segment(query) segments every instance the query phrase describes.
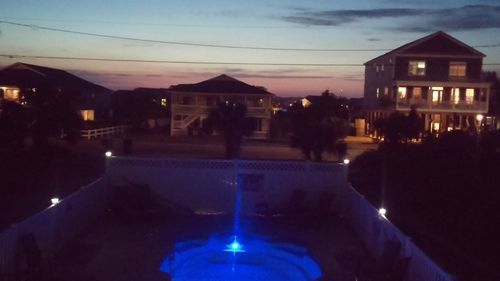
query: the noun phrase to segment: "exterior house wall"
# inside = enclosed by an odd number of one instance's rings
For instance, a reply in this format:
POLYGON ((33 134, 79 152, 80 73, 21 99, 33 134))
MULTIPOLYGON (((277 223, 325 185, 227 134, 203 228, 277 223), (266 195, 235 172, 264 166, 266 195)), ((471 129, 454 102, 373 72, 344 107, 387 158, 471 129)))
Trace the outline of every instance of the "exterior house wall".
POLYGON ((270 120, 272 111, 271 102, 271 97, 268 95, 244 94, 234 94, 190 93, 172 92, 172 111, 171 134, 175 136, 189 135, 193 128, 197 129, 201 128, 203 122, 209 115, 210 111, 216 107, 218 103, 226 101, 243 103, 247 105, 247 117, 255 118, 257 123, 257 130, 253 132, 253 137, 258 138, 268 138, 270 130, 270 120))
POLYGON ((485 114, 488 110, 490 85, 481 81, 482 62, 484 55, 442 32, 438 32, 405 45, 377 58, 365 63, 365 105, 367 122, 366 127, 366 134, 375 134, 373 125, 376 120, 387 116, 394 111, 408 113, 413 106, 422 117, 426 131, 439 133, 446 130, 457 129, 474 129, 478 124, 474 120, 478 114, 485 114), (425 75, 411 75, 409 71, 410 61, 425 61, 425 75), (450 66, 452 62, 466 62, 465 76, 450 76, 450 66), (385 64, 384 71, 380 71, 380 65, 385 64), (385 91, 387 86, 390 91, 385 91), (377 98, 377 88, 379 93, 377 98))
POLYGON ((381 103, 381 99, 387 99, 393 97, 394 95, 392 84, 394 76, 394 59, 391 55, 387 57, 383 57, 370 63, 365 65, 365 97, 364 104, 367 109, 374 109, 379 108, 381 103))
POLYGON ((482 59, 475 58, 453 57, 444 58, 434 57, 416 56, 408 57, 396 57, 395 78, 397 80, 428 81, 458 81, 479 82, 481 77, 481 73, 482 59), (409 61, 411 60, 419 61, 423 59, 426 63, 426 72, 424 76, 410 76, 408 70, 409 61), (462 78, 460 77, 450 77, 449 72, 449 68, 450 62, 463 62, 467 63, 466 70, 466 76, 462 78))

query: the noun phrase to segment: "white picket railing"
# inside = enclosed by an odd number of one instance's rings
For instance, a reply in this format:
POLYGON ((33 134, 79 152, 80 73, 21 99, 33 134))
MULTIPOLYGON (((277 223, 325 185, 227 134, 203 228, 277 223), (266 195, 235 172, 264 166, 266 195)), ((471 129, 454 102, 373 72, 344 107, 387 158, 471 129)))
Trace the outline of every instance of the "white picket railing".
POLYGON ((122 126, 104 127, 105 128, 91 129, 81 130, 81 137, 84 138, 89 139, 102 137, 123 134, 128 128, 128 126, 124 125, 120 125, 122 126))

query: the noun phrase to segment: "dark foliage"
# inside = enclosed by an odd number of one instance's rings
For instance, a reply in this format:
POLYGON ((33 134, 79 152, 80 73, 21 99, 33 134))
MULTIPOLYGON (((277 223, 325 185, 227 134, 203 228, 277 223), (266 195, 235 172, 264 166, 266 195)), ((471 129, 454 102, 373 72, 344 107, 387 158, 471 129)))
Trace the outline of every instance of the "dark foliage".
POLYGON ((15 155, 24 149, 24 141, 27 134, 29 123, 29 115, 26 109, 18 103, 3 100, 2 103, 0 113, 0 155, 10 154, 15 155))
POLYGON ((315 161, 322 161, 322 155, 325 151, 331 153, 335 153, 341 158, 345 157, 347 146, 342 140, 349 133, 348 112, 345 99, 336 97, 336 96, 325 91, 319 100, 307 107, 303 107, 298 104, 291 108, 292 140, 292 146, 297 147, 301 149, 306 159, 310 160, 313 156, 315 161))
POLYGON ((423 130, 422 122, 420 118, 417 113, 415 108, 412 108, 409 114, 405 115, 397 111, 392 113, 388 118, 384 119, 377 119, 374 125, 377 131, 379 131, 384 137, 388 144, 406 143, 413 139, 419 139, 420 134, 423 130))
POLYGON ((292 126, 290 118, 290 112, 279 111, 273 115, 271 120, 270 129, 271 137, 276 138, 283 138, 287 136, 291 131, 292 130, 292 126))
POLYGON ((500 117, 500 80, 496 72, 494 71, 486 71, 488 72, 483 72, 482 77, 483 80, 487 82, 491 83, 490 92, 489 113, 494 115, 500 117))
POLYGON ((364 154, 357 158, 350 166, 350 179, 355 187, 377 207, 383 199, 393 222, 413 237, 414 241, 450 272, 459 275, 460 280, 497 280, 500 276, 491 269, 500 267, 497 257, 500 247, 497 241, 500 231, 497 226, 500 219, 500 208, 498 204, 498 171, 500 171, 500 131, 485 131, 479 137, 460 131, 452 131, 441 134, 439 138, 431 138, 420 144, 392 146, 384 146, 377 151, 364 154), (382 187, 385 183, 385 192, 382 196, 382 187), (382 180, 385 169, 386 179, 382 180))
POLYGON ((170 113, 167 108, 158 103, 149 95, 140 92, 130 91, 118 91, 112 95, 112 106, 115 120, 120 123, 132 124, 132 129, 137 130, 142 128, 149 118, 168 118, 170 113))
POLYGON ((246 117, 247 108, 244 104, 238 103, 219 103, 215 109, 210 112, 205 130, 209 133, 214 131, 222 135, 224 139, 226 152, 226 158, 230 159, 239 157, 242 140, 243 136, 250 136, 255 129, 256 128, 254 120, 246 117))
POLYGON ((35 95, 31 96, 28 101, 32 116, 32 123, 31 130, 35 147, 42 148, 48 146, 48 136, 64 136, 70 143, 74 143, 80 138, 80 131, 83 126, 83 121, 76 107, 76 102, 79 95, 77 92, 66 91, 50 88, 39 88, 35 95))

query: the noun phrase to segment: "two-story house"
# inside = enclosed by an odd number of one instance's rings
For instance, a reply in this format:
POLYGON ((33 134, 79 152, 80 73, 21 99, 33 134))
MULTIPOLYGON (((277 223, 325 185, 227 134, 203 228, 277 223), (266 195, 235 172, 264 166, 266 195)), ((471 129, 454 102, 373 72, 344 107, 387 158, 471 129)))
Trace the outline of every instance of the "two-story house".
POLYGON ((27 106, 30 106, 29 102, 30 98, 35 96, 39 93, 41 89, 62 92, 68 95, 72 95, 77 107, 85 121, 92 121, 102 119, 109 119, 112 113, 110 109, 111 95, 112 91, 102 86, 90 82, 63 70, 18 62, 8 66, 0 70, 0 100, 3 99, 20 103, 27 106))
POLYGON ((365 75, 364 104, 367 116, 366 129, 367 134, 375 134, 374 125, 377 119, 383 118, 395 111, 406 113, 414 106, 424 122, 423 126, 426 132, 436 133, 456 129, 473 129, 480 125, 482 115, 487 113, 489 98, 489 83, 481 82, 482 65, 484 54, 443 32, 440 31, 404 45, 365 63, 365 75))
POLYGON ((216 107, 219 102, 242 103, 247 106, 247 117, 254 119, 256 125, 256 129, 251 136, 254 138, 268 138, 270 130, 270 122, 272 110, 271 98, 273 95, 264 88, 250 85, 224 74, 195 84, 181 84, 172 86, 168 89, 171 94, 171 135, 187 135, 203 127, 204 121, 208 118, 210 111, 216 107))

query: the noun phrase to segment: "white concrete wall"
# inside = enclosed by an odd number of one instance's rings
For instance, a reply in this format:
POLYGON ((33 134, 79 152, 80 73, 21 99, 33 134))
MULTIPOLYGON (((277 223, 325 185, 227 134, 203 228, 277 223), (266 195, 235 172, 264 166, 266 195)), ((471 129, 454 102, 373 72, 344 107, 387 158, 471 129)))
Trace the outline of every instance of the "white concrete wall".
POLYGON ((242 214, 254 214, 257 205, 267 205, 271 210, 286 207, 292 193, 296 189, 303 189, 307 192, 306 203, 313 205, 318 201, 321 192, 328 192, 335 193, 337 189, 346 185, 346 165, 337 163, 316 163, 284 161, 218 160, 145 159, 135 158, 112 157, 108 159, 107 173, 110 184, 119 185, 132 183, 149 185, 152 192, 162 200, 197 211, 206 210, 230 213, 235 212, 236 182, 238 178, 247 178, 247 183, 241 184, 242 190, 242 214))
MULTIPOLYGON (((0 234, 0 275, 4 273, 9 274, 23 271, 22 250, 19 244, 19 238, 24 235, 33 234, 40 251, 46 256, 50 256, 63 247, 77 235, 94 221, 98 216, 104 212, 106 204, 106 181, 101 178, 96 181, 88 185, 81 188, 80 190, 61 200, 59 204, 49 207, 41 212, 32 216, 21 222, 12 226, 0 234)), ((49 206, 49 199, 47 199, 47 205, 49 206)))
POLYGON ((432 281, 452 281, 453 279, 450 275, 445 272, 424 253, 405 235, 386 218, 380 215, 377 209, 372 206, 368 201, 353 188, 349 184, 346 188, 340 189, 334 207, 338 213, 348 221, 352 228, 371 254, 379 259, 383 255, 385 245, 389 241, 397 241, 402 246, 399 255, 402 258, 410 258, 407 278, 404 280, 413 281, 419 281, 423 280, 432 281))

